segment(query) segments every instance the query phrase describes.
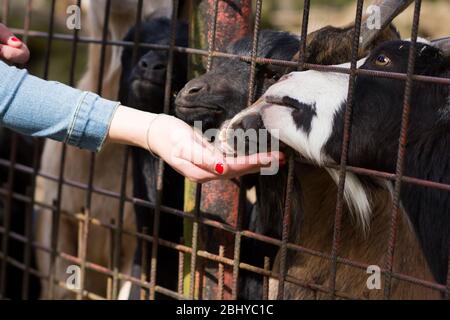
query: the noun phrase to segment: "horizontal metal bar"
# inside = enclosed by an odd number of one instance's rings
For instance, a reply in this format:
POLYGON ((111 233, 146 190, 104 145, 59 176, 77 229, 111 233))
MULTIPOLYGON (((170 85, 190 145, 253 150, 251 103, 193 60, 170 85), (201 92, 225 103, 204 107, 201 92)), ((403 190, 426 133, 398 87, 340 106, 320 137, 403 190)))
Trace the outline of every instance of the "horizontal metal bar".
MULTIPOLYGON (((239 59, 250 63, 253 57, 233 54, 224 52, 214 51, 211 53, 207 50, 175 46, 172 49, 177 52, 207 56, 227 58, 234 59, 239 59)), ((355 71, 357 75, 365 75, 402 80, 407 80, 407 74, 401 73, 379 71, 358 69, 355 71)), ((305 69, 328 72, 350 74, 350 68, 346 68, 328 65, 323 65, 304 63, 303 65, 305 69)), ((283 66, 297 68, 299 62, 283 60, 257 57, 255 60, 257 64, 265 64, 283 66)), ((450 85, 450 78, 444 78, 429 76, 417 75, 413 75, 412 79, 416 81, 436 83, 446 85, 450 85)), ((170 50, 170 46, 166 45, 162 45, 141 43, 139 47, 157 50, 170 50)), ((114 41, 110 40, 105 42, 106 45, 121 46, 134 46, 134 42, 124 41, 114 41)), ((86 37, 77 37, 78 41, 82 43, 86 43, 101 44, 103 40, 86 37)), ((54 40, 72 41, 76 38, 72 35, 68 35, 55 33, 53 37, 54 40)), ((39 37, 44 38, 48 37, 48 33, 39 31, 29 31, 29 37, 39 37)), ((18 34, 24 33, 22 29, 12 29, 18 34)))

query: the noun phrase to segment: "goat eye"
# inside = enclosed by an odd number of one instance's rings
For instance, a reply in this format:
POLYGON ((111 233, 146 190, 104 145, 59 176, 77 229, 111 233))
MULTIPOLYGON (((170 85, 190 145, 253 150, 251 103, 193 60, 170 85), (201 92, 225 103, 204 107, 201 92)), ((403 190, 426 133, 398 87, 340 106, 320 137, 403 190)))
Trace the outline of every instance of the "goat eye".
POLYGON ((379 55, 376 59, 375 63, 380 66, 385 66, 389 64, 390 64, 391 61, 387 56, 383 55, 379 55))

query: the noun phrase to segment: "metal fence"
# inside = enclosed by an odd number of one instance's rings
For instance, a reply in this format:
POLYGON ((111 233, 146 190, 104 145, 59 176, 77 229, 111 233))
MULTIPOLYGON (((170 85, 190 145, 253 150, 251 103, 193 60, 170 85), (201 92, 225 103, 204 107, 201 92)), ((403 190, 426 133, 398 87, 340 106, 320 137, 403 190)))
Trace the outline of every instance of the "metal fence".
MULTIPOLYGON (((207 48, 177 47, 174 40, 175 24, 180 6, 178 0, 174 0, 173 27, 171 46, 162 46, 107 39, 111 0, 106 1, 102 39, 82 37, 76 29, 72 35, 55 33, 55 0, 50 1, 48 32, 30 30, 33 1, 28 0, 24 16, 24 27, 12 31, 22 36, 24 41, 32 37, 44 38, 47 42, 42 78, 47 79, 51 62, 52 44, 57 41, 72 42, 68 84, 74 86, 78 52, 80 43, 92 43, 101 45, 101 58, 97 92, 101 95, 105 62, 105 53, 108 46, 146 47, 170 52, 169 66, 167 75, 165 111, 170 105, 173 52, 181 52, 191 56, 207 56, 207 71, 213 66, 212 62, 215 57, 238 58, 251 63, 249 78, 249 104, 253 103, 256 68, 257 64, 271 64, 296 68, 338 72, 350 74, 350 82, 340 165, 327 164, 340 172, 334 226, 334 233, 331 253, 322 252, 290 242, 288 238, 291 229, 296 227, 291 224, 294 172, 294 162, 303 160, 293 156, 289 158, 282 238, 276 239, 241 228, 242 191, 233 186, 223 186, 229 204, 221 207, 231 217, 224 223, 203 214, 202 198, 217 187, 217 183, 194 186, 195 193, 193 210, 186 212, 163 206, 160 202, 155 203, 125 195, 129 153, 125 151, 120 192, 105 190, 94 184, 95 154, 91 157, 88 183, 68 180, 64 175, 66 146, 58 156, 61 166, 57 177, 42 173, 39 168, 41 142, 34 141, 34 148, 29 150, 27 163, 18 162, 17 151, 21 143, 17 134, 11 134, 9 157, 0 158, 0 166, 6 174, 6 183, 0 187, 0 192, 4 205, 3 222, 0 228, 1 239, 0 262, 0 297, 8 300, 8 287, 20 287, 22 299, 30 298, 30 284, 37 279, 45 279, 52 289, 57 286, 75 293, 78 299, 117 299, 121 281, 129 281, 143 289, 142 298, 155 298, 155 294, 177 299, 238 298, 240 270, 260 275, 263 285, 263 298, 268 299, 269 278, 278 279, 278 299, 283 299, 286 282, 327 294, 330 298, 365 299, 360 296, 352 296, 336 289, 336 275, 339 264, 365 271, 369 264, 340 257, 341 227, 344 203, 344 187, 346 171, 393 181, 395 185, 391 220, 385 224, 390 231, 385 264, 381 269, 385 280, 384 298, 390 298, 392 279, 411 283, 435 290, 448 297, 450 292, 450 276, 446 286, 396 272, 393 268, 393 259, 397 233, 401 185, 407 183, 450 191, 450 185, 404 176, 404 161, 412 81, 423 81, 450 85, 450 79, 413 75, 414 56, 410 55, 407 74, 356 70, 359 36, 364 0, 357 0, 351 69, 345 69, 305 63, 301 57, 299 62, 259 58, 257 50, 261 16, 262 0, 223 1, 219 0, 187 1, 182 5, 198 11, 202 2, 207 42, 207 48), (347 153, 350 137, 351 116, 355 79, 358 74, 405 80, 404 109, 399 144, 396 174, 371 170, 347 165, 347 153), (308 282, 287 274, 287 251, 295 251, 331 261, 331 286, 308 282), (149 273, 137 278, 119 272, 121 236, 126 234, 134 237, 146 246, 152 246, 152 255, 142 258, 151 266, 149 273), (279 274, 272 271, 270 266, 273 262, 266 258, 261 266, 251 265, 241 261, 241 244, 243 237, 279 247, 280 253, 279 274), (86 255, 90 224, 110 230, 113 243, 109 267, 89 262, 86 255), (175 243, 159 237, 159 216, 168 214, 192 222, 191 241, 175 243), (157 268, 164 268, 164 261, 158 261, 157 252, 160 247, 169 248, 179 253, 178 274, 172 275, 178 279, 178 290, 170 290, 159 285, 156 280, 157 268), (152 209, 155 224, 151 234, 123 229, 124 206, 128 203, 152 209), (42 207, 53 211, 51 247, 42 247, 33 240, 33 207, 42 207), (73 255, 58 250, 59 220, 64 216, 79 222, 79 255, 73 255), (118 221, 103 223, 91 218, 91 201, 94 194, 119 200, 118 221), (75 215, 65 212, 61 208, 63 185, 87 191, 83 212, 75 215), (68 288, 64 279, 56 279, 55 266, 57 259, 62 259, 81 267, 81 283, 78 289, 68 288), (253 31, 252 56, 238 57, 224 51, 227 42, 239 34, 253 31), (58 196, 53 203, 38 203, 34 197, 37 176, 58 183, 58 196), (106 296, 99 296, 85 289, 86 269, 108 276, 108 291, 106 296), (201 247, 199 237, 201 226, 209 227, 216 236, 224 236, 219 252, 211 252, 201 247), (33 267, 32 256, 35 249, 47 251, 51 256, 51 264, 46 274, 33 267), (21 205, 24 230, 18 231, 12 228, 14 209, 21 205), (206 285, 205 264, 200 262, 214 263, 213 285, 206 285), (29 182, 26 192, 19 192, 14 188, 19 176, 29 182), (235 30, 223 33, 232 22, 236 24, 235 30), (254 23, 250 25, 253 5, 254 23)), ((310 6, 310 0, 305 0, 302 18, 300 57, 305 52, 310 6)), ((411 35, 413 49, 416 44, 422 0, 416 0, 411 35)), ((3 0, 3 23, 7 24, 10 1, 3 0)), ((158 180, 158 192, 162 191, 163 168, 161 165, 158 180)), ((143 0, 139 0, 137 17, 141 17, 143 0)), ((213 212, 218 204, 210 203, 205 206, 213 212)))

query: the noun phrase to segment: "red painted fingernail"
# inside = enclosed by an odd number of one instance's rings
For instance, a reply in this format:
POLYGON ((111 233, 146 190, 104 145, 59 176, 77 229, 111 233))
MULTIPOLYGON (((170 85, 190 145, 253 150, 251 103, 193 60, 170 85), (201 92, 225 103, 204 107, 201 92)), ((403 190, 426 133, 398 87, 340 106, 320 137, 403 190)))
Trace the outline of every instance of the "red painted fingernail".
POLYGON ((220 162, 216 164, 215 167, 215 171, 219 174, 223 174, 224 170, 224 166, 222 162, 221 164, 220 162))
POLYGON ((20 42, 20 40, 16 37, 12 37, 10 40, 14 42, 20 42))

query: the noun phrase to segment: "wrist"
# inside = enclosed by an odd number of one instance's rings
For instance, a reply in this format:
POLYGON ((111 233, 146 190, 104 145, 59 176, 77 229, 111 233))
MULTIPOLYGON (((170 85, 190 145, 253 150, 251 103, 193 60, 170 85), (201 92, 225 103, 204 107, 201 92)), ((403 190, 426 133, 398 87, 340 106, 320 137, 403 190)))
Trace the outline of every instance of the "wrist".
POLYGON ((108 139, 112 142, 137 146, 148 150, 147 133, 149 127, 149 123, 154 121, 158 115, 123 106, 122 104, 117 109, 112 119, 108 135, 108 139))

